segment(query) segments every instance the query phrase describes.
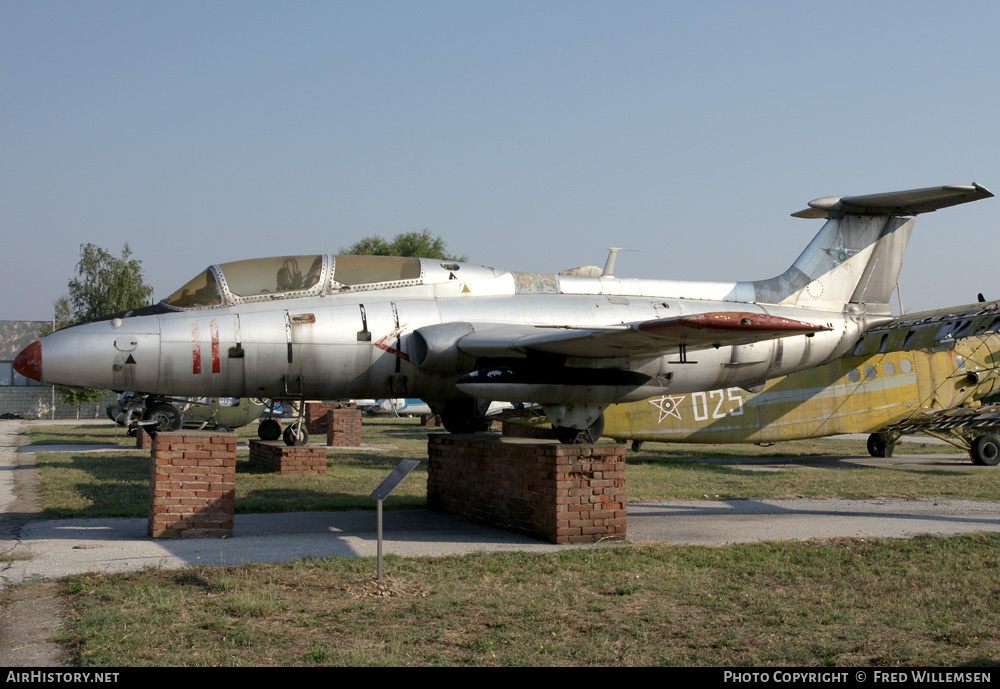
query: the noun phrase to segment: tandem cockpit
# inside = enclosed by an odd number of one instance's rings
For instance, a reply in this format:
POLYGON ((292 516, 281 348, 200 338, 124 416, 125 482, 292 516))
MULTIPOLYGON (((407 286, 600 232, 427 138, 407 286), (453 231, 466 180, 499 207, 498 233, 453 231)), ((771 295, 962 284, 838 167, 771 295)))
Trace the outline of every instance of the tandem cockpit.
MULTIPOLYGON (((349 255, 345 256, 301 255, 252 259, 212 265, 165 299, 162 304, 178 309, 199 309, 223 306, 360 290, 368 290, 420 285, 424 282, 425 270, 423 260, 416 258, 349 255)), ((460 269, 460 263, 440 263, 442 270, 456 271, 460 269)))

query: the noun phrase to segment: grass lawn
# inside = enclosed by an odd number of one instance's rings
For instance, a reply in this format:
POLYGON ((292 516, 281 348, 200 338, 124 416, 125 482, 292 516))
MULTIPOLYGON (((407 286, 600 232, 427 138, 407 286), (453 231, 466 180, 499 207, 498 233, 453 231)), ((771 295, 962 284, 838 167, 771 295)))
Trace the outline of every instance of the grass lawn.
MULTIPOLYGON (((863 440, 820 439, 760 447, 752 445, 681 445, 646 443, 642 452, 628 454, 626 472, 627 490, 629 502, 675 499, 710 499, 804 497, 946 497, 990 500, 1000 496, 1000 471, 988 469, 964 471, 918 471, 863 468, 844 463, 841 470, 804 469, 791 462, 786 467, 764 472, 737 464, 739 457, 868 456, 863 440), (721 465, 693 461, 700 458, 734 459, 732 464, 721 465)), ((425 460, 427 429, 410 419, 376 418, 364 420, 361 450, 329 448, 327 474, 318 476, 283 476, 250 466, 247 449, 237 450, 237 513, 375 508, 369 494, 403 458, 425 460)), ((46 515, 55 518, 146 516, 148 508, 148 451, 38 453, 37 459, 46 515)), ((134 439, 125 437, 111 426, 33 426, 32 443, 41 445, 71 442, 134 446, 134 439)), ((387 509, 424 507, 426 497, 426 460, 385 503, 387 509)), ((946 452, 954 450, 950 445, 900 443, 901 451, 946 452)), ((240 441, 255 437, 255 427, 240 429, 240 441)))
MULTIPOLYGON (((374 562, 357 558, 306 559, 286 564, 77 576, 64 582, 63 595, 72 612, 61 637, 80 666, 189 665, 701 665, 724 666, 923 665, 998 665, 1000 661, 1000 534, 904 540, 852 539, 710 547, 629 545, 567 550, 552 555, 501 553, 439 558, 386 558, 387 581, 373 582, 374 562)), ((675 446, 647 443, 641 453, 628 454, 627 481, 630 500, 803 496, 1000 498, 1000 470, 915 471, 858 468, 843 462, 837 469, 782 467, 767 471, 690 461, 697 457, 808 455, 865 455, 864 441, 823 440, 761 448, 750 446, 675 446)), ((326 477, 282 477, 254 470, 241 451, 237 469, 237 512, 374 507, 367 495, 402 458, 426 458, 426 430, 407 420, 375 419, 365 421, 362 451, 330 449, 326 477)), ((38 456, 47 514, 54 517, 145 515, 148 478, 145 452, 51 453, 38 456)), ((387 508, 422 507, 425 501, 426 470, 421 466, 386 504, 387 508)), ((48 443, 57 431, 35 428, 34 443, 48 443)), ((109 442, 100 432, 87 430, 91 443, 109 442)))
POLYGON ((827 666, 841 665, 996 666, 1000 657, 1000 593, 995 574, 1000 563, 1000 536, 994 534, 892 541, 863 539, 708 547, 630 546, 566 550, 556 554, 495 553, 449 558, 386 558, 387 581, 373 581, 371 559, 333 558, 280 564, 75 577, 63 587, 74 614, 62 637, 74 650, 73 661, 82 666, 401 665, 552 666, 584 665, 827 666))

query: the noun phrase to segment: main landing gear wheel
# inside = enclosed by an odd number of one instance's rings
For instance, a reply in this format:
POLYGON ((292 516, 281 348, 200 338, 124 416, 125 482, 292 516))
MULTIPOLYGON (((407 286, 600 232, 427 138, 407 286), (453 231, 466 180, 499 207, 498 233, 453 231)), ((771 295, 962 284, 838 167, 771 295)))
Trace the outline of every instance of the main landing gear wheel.
POLYGON ((274 441, 279 439, 282 434, 281 423, 274 419, 266 419, 258 424, 258 437, 264 441, 274 441))
POLYGON ((288 446, 305 446, 308 442, 309 435, 303 423, 297 422, 286 428, 282 436, 285 444, 288 446))
POLYGON ((181 415, 178 409, 174 405, 164 402, 159 402, 150 406, 143 415, 143 419, 147 421, 154 421, 153 427, 158 431, 178 430, 181 425, 181 415))
POLYGON ((974 464, 981 466, 997 466, 1000 461, 1000 438, 994 435, 984 435, 976 438, 972 443, 970 454, 974 464))
POLYGON ((447 431, 454 434, 467 434, 485 431, 489 426, 489 422, 486 418, 486 412, 489 407, 489 401, 476 398, 467 398, 465 399, 453 399, 447 400, 443 409, 440 413, 442 423, 447 431))
POLYGON ((556 438, 563 444, 589 444, 596 443, 603 433, 605 422, 603 413, 586 429, 578 429, 567 427, 553 427, 553 431, 556 438))
POLYGON ((893 442, 887 442, 887 435, 880 433, 872 433, 867 440, 867 448, 871 457, 888 458, 892 457, 895 443, 893 442))

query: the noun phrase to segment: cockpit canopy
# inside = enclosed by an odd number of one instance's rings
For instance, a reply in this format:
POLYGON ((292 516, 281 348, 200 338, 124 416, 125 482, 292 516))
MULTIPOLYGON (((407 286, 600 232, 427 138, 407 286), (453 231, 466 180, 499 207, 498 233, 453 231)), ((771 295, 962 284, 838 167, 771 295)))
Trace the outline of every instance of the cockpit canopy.
POLYGON ((163 301, 168 306, 184 309, 217 307, 227 303, 260 301, 322 294, 328 288, 332 293, 358 288, 369 289, 418 284, 422 277, 422 262, 416 258, 372 256, 351 256, 301 255, 244 260, 210 266, 163 301))

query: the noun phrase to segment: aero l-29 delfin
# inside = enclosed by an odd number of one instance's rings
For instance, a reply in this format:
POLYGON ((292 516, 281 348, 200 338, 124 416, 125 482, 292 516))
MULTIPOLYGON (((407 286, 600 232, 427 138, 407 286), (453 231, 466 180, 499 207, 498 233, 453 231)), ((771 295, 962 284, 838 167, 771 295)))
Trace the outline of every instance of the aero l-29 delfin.
POLYGON ((818 198, 795 217, 828 219, 820 231, 789 269, 775 278, 749 282, 692 282, 614 277, 611 259, 602 274, 528 274, 441 260, 389 257, 306 255, 240 261, 213 265, 158 304, 80 324, 56 332, 29 346, 16 358, 16 370, 32 379, 63 385, 138 391, 166 396, 307 399, 418 397, 427 401, 453 433, 483 428, 486 400, 538 403, 563 442, 588 442, 599 437, 607 405, 662 395, 761 385, 765 380, 826 363, 850 350, 862 332, 892 320, 889 302, 917 214, 993 196, 975 183, 863 196, 818 198))
POLYGON ((974 464, 994 466, 1000 461, 1000 300, 907 315, 864 334, 848 354, 824 365, 767 381, 762 390, 748 391, 737 386, 683 395, 669 394, 638 403, 610 406, 606 413, 605 435, 619 440, 648 441, 692 443, 768 443, 849 433, 870 433, 867 450, 874 456, 891 456, 894 444, 903 434, 921 432, 947 441, 969 452, 974 464))

